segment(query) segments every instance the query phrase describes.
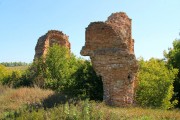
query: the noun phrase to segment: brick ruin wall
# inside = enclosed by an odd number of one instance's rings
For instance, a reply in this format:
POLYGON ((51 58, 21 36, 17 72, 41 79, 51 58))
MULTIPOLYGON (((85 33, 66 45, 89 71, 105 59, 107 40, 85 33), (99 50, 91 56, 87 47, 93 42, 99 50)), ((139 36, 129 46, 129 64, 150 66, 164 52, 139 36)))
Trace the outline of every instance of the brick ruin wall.
POLYGON ((53 30, 48 31, 45 35, 44 35, 39 38, 35 48, 35 54, 34 59, 36 58, 40 58, 42 55, 44 58, 47 53, 48 47, 50 47, 54 44, 58 44, 60 46, 64 46, 70 49, 70 43, 68 39, 69 39, 69 37, 61 32, 62 31, 53 30))
POLYGON ((81 51, 81 55, 86 56, 90 56, 91 61, 94 69, 95 69, 96 73, 102 77, 104 93, 103 99, 107 104, 117 106, 126 106, 131 105, 133 104, 134 94, 134 86, 136 78, 136 74, 138 69, 138 66, 137 61, 134 54, 134 40, 132 39, 131 32, 131 21, 125 13, 121 12, 119 13, 115 13, 110 16, 106 22, 96 22, 90 23, 90 25, 86 28, 85 45, 82 49, 81 51))

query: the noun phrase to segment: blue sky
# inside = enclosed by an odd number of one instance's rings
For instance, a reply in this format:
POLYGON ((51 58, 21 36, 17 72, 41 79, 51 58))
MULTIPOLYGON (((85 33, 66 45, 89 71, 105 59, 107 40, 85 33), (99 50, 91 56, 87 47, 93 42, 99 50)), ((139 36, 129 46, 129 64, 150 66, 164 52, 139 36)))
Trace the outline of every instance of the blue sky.
POLYGON ((127 13, 127 14, 132 20, 132 34, 135 41, 135 53, 137 58, 141 56, 146 59, 153 57, 158 58, 163 58, 163 51, 168 49, 168 47, 172 47, 172 43, 174 39, 179 38, 180 26, 180 0, 0 0, 0 62, 22 61, 23 62, 32 62, 35 53, 34 49, 38 38, 43 35, 49 30, 53 29, 62 31, 69 36, 69 40, 71 43, 71 50, 75 55, 80 56, 80 51, 85 42, 85 29, 91 22, 100 21, 104 21, 114 12, 118 12, 122 11, 127 13))

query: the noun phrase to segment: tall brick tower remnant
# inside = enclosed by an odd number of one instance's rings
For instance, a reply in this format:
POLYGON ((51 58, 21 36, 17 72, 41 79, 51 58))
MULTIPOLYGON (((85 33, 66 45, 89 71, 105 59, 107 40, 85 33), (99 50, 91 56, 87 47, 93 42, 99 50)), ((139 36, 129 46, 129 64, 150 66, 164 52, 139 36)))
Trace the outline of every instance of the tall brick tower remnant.
POLYGON ((90 56, 92 63, 94 69, 95 69, 96 73, 102 77, 104 93, 104 97, 103 98, 106 103, 110 105, 121 106, 127 106, 133 104, 134 92, 134 87, 138 66, 137 61, 134 54, 134 40, 132 39, 131 32, 131 21, 125 13, 121 12, 119 13, 115 13, 110 16, 106 22, 96 22, 90 23, 90 24, 86 29, 86 36, 85 47, 84 45, 81 51, 81 55, 86 56, 90 56))

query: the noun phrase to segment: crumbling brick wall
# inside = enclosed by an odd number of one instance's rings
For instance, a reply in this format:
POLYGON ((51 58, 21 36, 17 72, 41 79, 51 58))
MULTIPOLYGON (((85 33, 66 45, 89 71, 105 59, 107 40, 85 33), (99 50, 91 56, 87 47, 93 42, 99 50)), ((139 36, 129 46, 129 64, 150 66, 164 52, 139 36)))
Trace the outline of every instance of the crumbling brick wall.
POLYGON ((121 12, 119 13, 115 13, 110 16, 106 22, 96 22, 90 23, 90 24, 86 29, 86 40, 85 45, 82 49, 81 51, 81 55, 86 56, 90 56, 92 63, 94 69, 95 69, 96 73, 102 77, 104 93, 104 98, 103 98, 106 103, 110 105, 121 106, 127 106, 133 104, 134 92, 134 87, 136 76, 136 75, 138 68, 137 61, 134 54, 134 40, 132 39, 131 32, 131 21, 125 13, 121 12))
POLYGON ((67 35, 64 34, 60 31, 55 30, 51 30, 49 31, 44 35, 39 38, 35 48, 35 54, 34 59, 37 58, 42 57, 40 56, 45 56, 47 52, 49 46, 52 46, 53 44, 57 44, 61 46, 64 46, 70 49, 70 44, 68 39, 69 39, 67 35))

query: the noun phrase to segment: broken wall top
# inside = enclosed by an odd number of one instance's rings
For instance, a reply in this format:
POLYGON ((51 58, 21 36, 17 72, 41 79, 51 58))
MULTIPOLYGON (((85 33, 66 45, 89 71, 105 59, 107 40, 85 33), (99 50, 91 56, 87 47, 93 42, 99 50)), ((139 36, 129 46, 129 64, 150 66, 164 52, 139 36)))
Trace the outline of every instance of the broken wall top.
POLYGON ((92 22, 86 29, 86 41, 85 45, 86 47, 84 52, 82 49, 81 54, 85 56, 90 56, 94 51, 106 48, 120 49, 122 50, 120 51, 127 51, 132 54, 134 54, 134 40, 132 39, 131 32, 131 20, 124 12, 120 12, 118 13, 114 13, 110 16, 108 17, 107 21, 103 22, 92 22))
POLYGON ((49 47, 50 47, 54 44, 59 44, 57 45, 68 47, 66 48, 70 49, 69 37, 61 31, 53 30, 48 31, 45 35, 44 35, 39 38, 35 48, 35 54, 34 58, 38 58, 42 56, 45 56, 47 52, 48 48, 49 47))

